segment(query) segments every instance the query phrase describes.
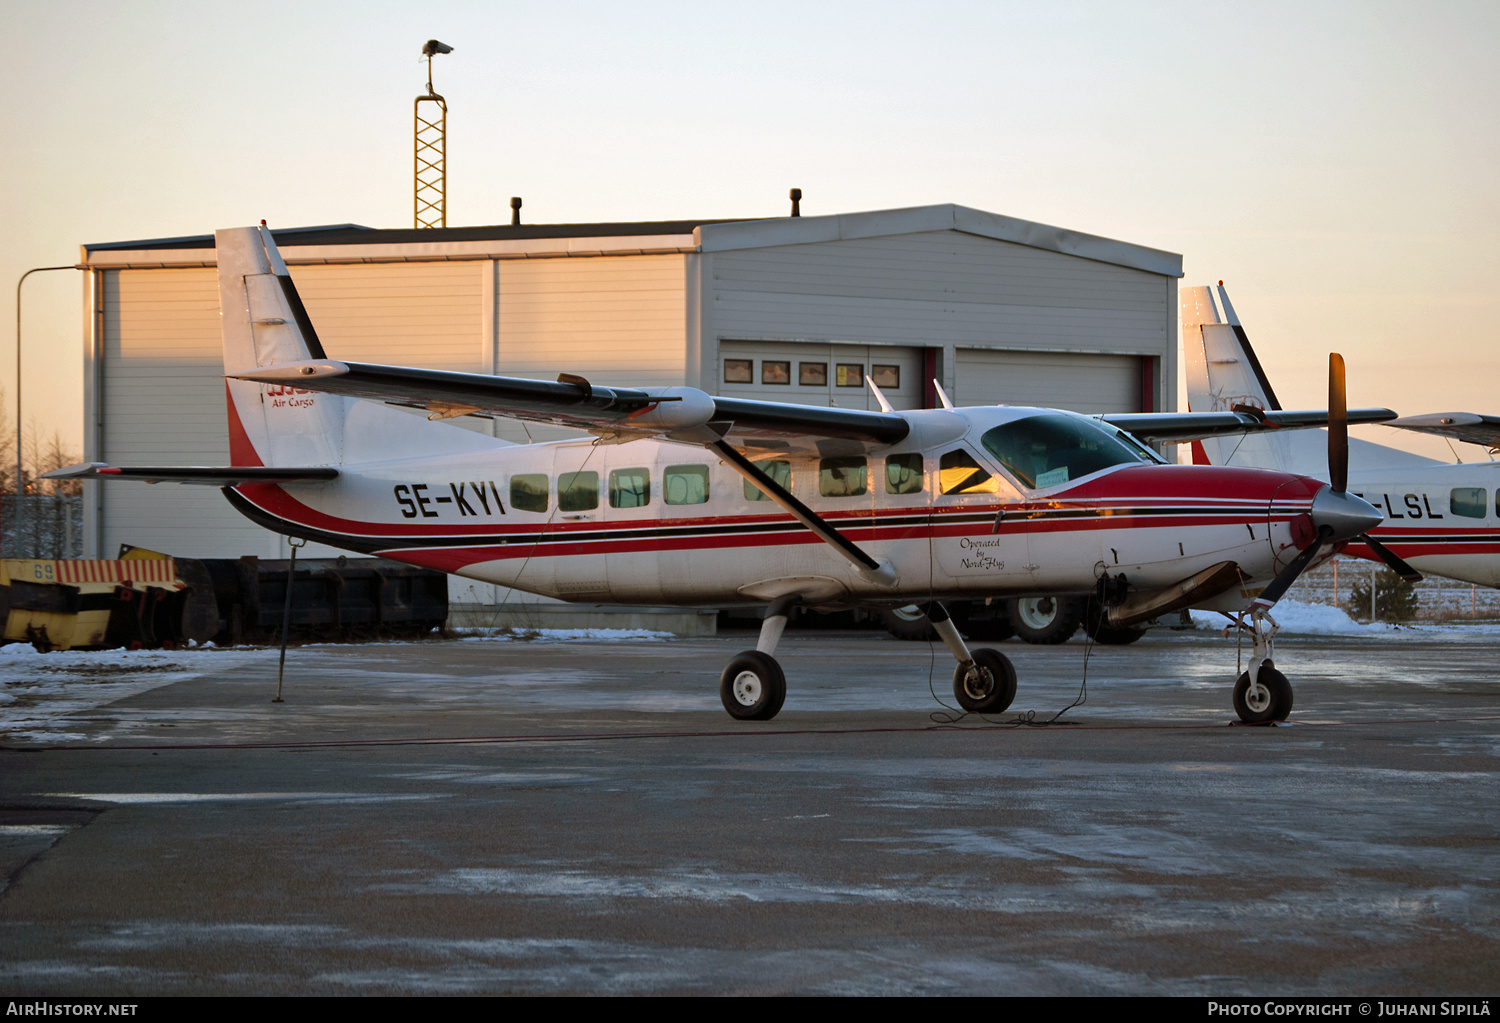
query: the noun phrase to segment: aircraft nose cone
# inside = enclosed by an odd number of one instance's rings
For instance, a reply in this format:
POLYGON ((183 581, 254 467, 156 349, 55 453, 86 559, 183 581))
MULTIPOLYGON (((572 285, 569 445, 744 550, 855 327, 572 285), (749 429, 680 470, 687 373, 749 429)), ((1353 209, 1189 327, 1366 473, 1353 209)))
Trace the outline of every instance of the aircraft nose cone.
POLYGON ((1329 487, 1325 487, 1317 493, 1312 504, 1311 515, 1315 525, 1320 531, 1325 528, 1329 530, 1329 540, 1334 542, 1355 537, 1380 524, 1384 518, 1383 514, 1371 504, 1352 494, 1345 492, 1338 492, 1329 487))

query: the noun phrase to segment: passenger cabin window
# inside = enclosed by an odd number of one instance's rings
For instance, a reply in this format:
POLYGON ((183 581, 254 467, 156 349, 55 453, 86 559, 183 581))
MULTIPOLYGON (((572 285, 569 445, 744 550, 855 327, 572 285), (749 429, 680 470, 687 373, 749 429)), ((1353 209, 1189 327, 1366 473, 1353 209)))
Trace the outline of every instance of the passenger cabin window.
POLYGON ((1146 451, 1115 436, 1114 430, 1088 420, 1055 414, 1042 414, 1023 418, 988 430, 981 438, 983 447, 1030 489, 1040 489, 1065 483, 1115 465, 1148 463, 1152 460, 1146 451))
POLYGON ((939 472, 940 490, 945 494, 986 493, 999 493, 998 482, 988 471, 981 467, 970 453, 960 448, 943 454, 940 459, 939 472))
POLYGON ((565 512, 584 511, 596 509, 599 503, 599 474, 593 470, 559 474, 558 482, 559 510, 565 512))
POLYGON ((888 494, 909 494, 922 492, 924 467, 922 455, 918 452, 888 456, 885 461, 886 482, 885 489, 888 494))
POLYGON ((790 361, 762 360, 762 385, 790 385, 790 361))
MULTIPOLYGON (((1485 517, 1487 512, 1487 490, 1483 488, 1455 488, 1450 491, 1450 510, 1453 515, 1481 519, 1485 517)), ((1497 491, 1497 504, 1500 504, 1500 491, 1497 491)))
POLYGON ((545 513, 548 509, 549 477, 544 474, 519 474, 511 477, 510 486, 510 497, 512 508, 516 510, 545 513))
POLYGON ((863 495, 868 491, 867 462, 862 456, 838 456, 820 459, 820 494, 825 497, 846 497, 863 495))
POLYGON ((609 503, 611 508, 635 508, 644 507, 650 502, 650 490, 649 469, 644 467, 613 470, 608 476, 609 503))
POLYGON ((705 465, 673 465, 665 467, 664 476, 665 503, 669 505, 690 505, 706 503, 709 497, 709 468, 705 465))
MULTIPOLYGON (((784 489, 791 491, 791 475, 790 462, 783 460, 762 460, 752 463, 759 469, 784 489)), ((744 483, 744 495, 747 500, 754 501, 765 501, 770 500, 769 496, 747 480, 744 483)))
POLYGON ((724 359, 724 383, 740 383, 747 384, 752 383, 753 360, 747 359, 724 359))

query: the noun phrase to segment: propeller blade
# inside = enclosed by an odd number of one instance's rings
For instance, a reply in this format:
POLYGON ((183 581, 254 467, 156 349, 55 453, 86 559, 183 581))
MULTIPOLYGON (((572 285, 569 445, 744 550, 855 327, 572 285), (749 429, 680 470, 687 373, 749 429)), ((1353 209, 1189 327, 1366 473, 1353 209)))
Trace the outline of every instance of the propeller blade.
POLYGON ((1365 544, 1390 568, 1404 580, 1410 583, 1422 582, 1423 576, 1402 559, 1383 545, 1374 540, 1367 534, 1362 534, 1353 541, 1365 544))
POLYGON ((1278 574, 1253 602, 1267 609, 1274 606, 1318 554, 1328 530, 1326 526, 1319 530, 1319 540, 1308 545, 1288 567, 1278 574))
POLYGON ((1347 489, 1349 455, 1348 450, 1347 404, 1344 360, 1340 354, 1330 352, 1329 361, 1328 431, 1328 463, 1331 483, 1334 490, 1341 493, 1347 489))

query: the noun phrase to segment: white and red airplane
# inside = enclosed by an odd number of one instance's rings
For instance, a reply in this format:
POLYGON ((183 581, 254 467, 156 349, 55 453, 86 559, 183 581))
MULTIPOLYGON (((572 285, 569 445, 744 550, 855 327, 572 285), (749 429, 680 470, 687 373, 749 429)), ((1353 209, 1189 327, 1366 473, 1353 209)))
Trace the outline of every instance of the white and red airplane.
MULTIPOLYGON (((1451 464, 1370 442, 1351 441, 1354 469, 1348 479, 1354 492, 1383 511, 1385 522, 1370 534, 1418 571, 1492 587, 1500 585, 1500 463, 1493 460, 1451 464)), ((1252 414, 1280 409, 1276 396, 1221 282, 1216 291, 1207 287, 1184 288, 1180 297, 1189 408, 1196 411, 1237 410, 1252 414)), ((1327 478, 1321 450, 1323 439, 1317 432, 1270 432, 1230 439, 1208 438, 1194 444, 1194 460, 1200 464, 1257 467, 1327 478)), ((1384 425, 1437 434, 1494 449, 1500 446, 1500 417, 1454 412, 1394 419, 1384 425)), ((1370 560, 1384 560, 1365 543, 1350 543, 1346 553, 1370 560)))
MULTIPOLYGON (((968 712, 1002 712, 1015 697, 1016 671, 997 650, 969 648, 941 602, 985 597, 1093 594, 1106 624, 1120 628, 1187 606, 1236 612, 1255 638, 1255 655, 1234 686, 1233 705, 1246 722, 1281 720, 1292 708, 1292 689, 1268 658, 1276 625, 1267 612, 1298 574, 1381 522, 1381 512, 1343 489, 1293 473, 1166 464, 1121 427, 1150 439, 1176 440, 1279 426, 1344 425, 1341 360, 1333 356, 1329 412, 1084 415, 1041 408, 972 407, 870 412, 713 397, 693 387, 611 389, 568 374, 553 382, 344 362, 326 354, 265 225, 217 233, 231 467, 117 467, 94 463, 58 471, 52 476, 216 484, 246 517, 277 532, 567 600, 709 607, 760 605, 766 609, 757 648, 735 656, 720 674, 721 701, 734 718, 769 720, 784 703, 786 677, 773 655, 792 606, 892 608, 921 604, 955 659, 954 696, 968 712), (589 438, 519 446, 438 421, 460 415, 504 416, 577 428, 589 438), (388 405, 424 408, 428 423, 388 405)), ((1348 414, 1358 422, 1392 418, 1386 409, 1348 414)))

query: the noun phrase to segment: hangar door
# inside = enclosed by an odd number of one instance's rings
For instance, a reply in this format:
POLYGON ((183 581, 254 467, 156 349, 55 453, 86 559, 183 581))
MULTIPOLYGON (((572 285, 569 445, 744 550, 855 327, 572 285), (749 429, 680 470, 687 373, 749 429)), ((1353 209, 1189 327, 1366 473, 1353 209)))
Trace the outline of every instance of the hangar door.
POLYGON ((800 404, 857 409, 879 409, 879 405, 865 382, 872 379, 895 409, 922 408, 921 349, 901 346, 859 345, 836 343, 721 340, 717 393, 726 396, 800 404))
POLYGON ((955 403, 959 405, 986 405, 1001 404, 1046 406, 1088 413, 1149 411, 1152 402, 1143 383, 1154 379, 1154 357, 1053 352, 1031 352, 958 348, 955 354, 955 403))

